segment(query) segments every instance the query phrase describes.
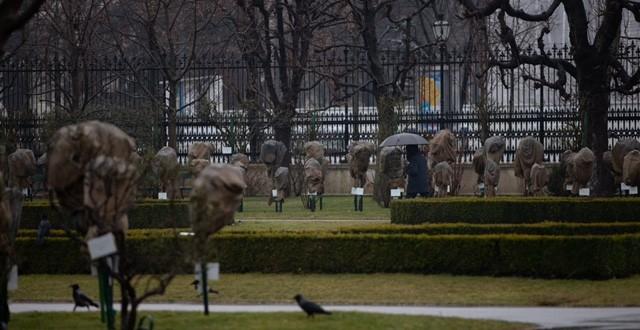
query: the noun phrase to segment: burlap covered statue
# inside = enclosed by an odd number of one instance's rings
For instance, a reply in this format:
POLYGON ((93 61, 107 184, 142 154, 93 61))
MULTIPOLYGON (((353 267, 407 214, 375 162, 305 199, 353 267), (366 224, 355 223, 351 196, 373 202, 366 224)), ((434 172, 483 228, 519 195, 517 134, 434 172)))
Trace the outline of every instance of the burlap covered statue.
POLYGON ((26 149, 18 149, 8 156, 9 174, 10 172, 9 183, 9 187, 16 187, 20 189, 26 189, 32 186, 32 176, 36 174, 37 170, 36 159, 32 150, 26 149))
POLYGON ((375 146, 371 142, 361 141, 354 141, 349 146, 349 152, 347 157, 350 167, 350 172, 353 182, 353 187, 365 187, 367 180, 366 173, 367 173, 370 161, 370 157, 375 153, 375 146))
POLYGON ((453 170, 450 164, 446 160, 438 163, 433 167, 432 172, 432 180, 434 187, 434 197, 445 197, 450 191, 453 186, 453 179, 454 175, 453 170))
POLYGON ((210 164, 210 158, 215 150, 214 146, 212 144, 203 142, 192 143, 189 147, 188 156, 188 164, 190 172, 196 177, 198 176, 200 172, 210 164))
POLYGON ((272 196, 271 201, 282 202, 289 194, 289 186, 290 188, 289 179, 289 169, 286 167, 279 167, 276 171, 274 175, 273 182, 273 189, 277 191, 277 196, 272 196))
POLYGON ((230 165, 238 167, 242 172, 246 183, 246 173, 248 169, 250 162, 250 160, 248 156, 244 154, 240 153, 236 153, 231 156, 229 162, 230 165))
POLYGON ((191 196, 191 202, 192 206, 191 213, 192 226, 196 240, 196 249, 197 253, 206 253, 205 242, 210 235, 220 230, 225 226, 234 223, 234 214, 240 205, 246 185, 242 172, 238 167, 224 164, 210 165, 203 169, 193 183, 193 188, 191 196))
POLYGON ((402 188, 404 189, 405 185, 404 174, 404 166, 402 158, 403 150, 398 147, 383 147, 379 154, 378 161, 382 163, 379 168, 382 172, 375 175, 381 175, 381 185, 379 194, 382 198, 382 203, 384 207, 388 207, 391 199, 390 192, 391 189, 402 188))
POLYGON ((640 142, 635 139, 622 139, 617 141, 612 150, 612 159, 611 163, 614 177, 616 185, 619 185, 623 180, 623 175, 624 157, 630 152, 634 150, 640 150, 640 142))
MULTIPOLYGON (((11 244, 9 234, 10 233, 11 213, 10 203, 8 199, 5 195, 5 191, 3 174, 0 169, 0 259, 0 265, 6 266, 7 258, 9 255, 11 244)), ((3 267, 0 269, 6 269, 6 267, 3 267)))
POLYGON ((505 138, 501 136, 492 136, 485 141, 484 145, 484 149, 486 153, 487 159, 492 159, 495 163, 499 164, 501 162, 503 155, 505 151, 506 143, 505 138))
POLYGON ((499 184, 500 178, 500 169, 499 164, 492 159, 487 157, 485 165, 484 177, 485 191, 485 197, 495 197, 497 188, 499 184))
POLYGON ((484 182, 485 157, 484 148, 485 147, 482 147, 477 150, 474 153, 472 160, 472 164, 475 174, 476 172, 477 178, 477 184, 480 184, 484 182))
POLYGON ((636 186, 636 187, 640 185, 640 151, 636 150, 632 150, 625 155, 623 162, 623 174, 622 178, 624 183, 630 186, 636 186))
POLYGON ((49 145, 47 155, 48 185, 55 195, 61 207, 72 214, 76 221, 76 227, 79 232, 90 237, 112 231, 125 231, 128 225, 127 212, 133 203, 136 190, 136 169, 131 158, 136 143, 127 134, 113 125, 96 121, 90 121, 63 127, 54 134, 49 145), (87 217, 81 217, 86 211, 87 217))
POLYGON ((319 141, 311 141, 304 144, 305 156, 304 170, 305 180, 305 188, 307 193, 322 195, 324 192, 324 181, 327 171, 329 163, 328 159, 324 157, 324 147, 319 141))
POLYGON ((429 154, 430 166, 432 168, 437 164, 443 161, 445 161, 451 164, 455 163, 457 151, 455 135, 449 130, 445 129, 438 132, 430 142, 429 148, 430 148, 429 154))
POLYGON ((266 140, 261 147, 260 159, 265 165, 267 169, 267 174, 272 184, 271 190, 277 190, 277 195, 275 198, 272 194, 269 199, 269 205, 274 201, 281 202, 287 197, 289 188, 289 172, 288 168, 282 166, 287 152, 287 147, 281 142, 273 140, 266 140))
POLYGON ((585 147, 576 153, 565 152, 567 183, 572 185, 571 194, 577 194, 581 188, 587 187, 592 175, 595 160, 595 156, 591 150, 585 147))
POLYGON ((549 181, 549 176, 547 171, 544 165, 535 163, 531 168, 530 174, 531 180, 531 187, 530 191, 531 195, 536 196, 546 196, 546 187, 549 181))
POLYGON ((178 175, 179 165, 176 150, 166 145, 157 152, 152 161, 152 169, 154 173, 158 178, 160 182, 160 191, 167 192, 168 199, 175 199, 177 195, 177 185, 176 180, 178 175))
POLYGON ((526 137, 520 140, 516 151, 516 155, 514 161, 514 168, 515 176, 524 179, 524 194, 525 196, 533 194, 532 193, 531 169, 534 164, 543 164, 544 160, 544 147, 539 141, 532 137, 526 137))

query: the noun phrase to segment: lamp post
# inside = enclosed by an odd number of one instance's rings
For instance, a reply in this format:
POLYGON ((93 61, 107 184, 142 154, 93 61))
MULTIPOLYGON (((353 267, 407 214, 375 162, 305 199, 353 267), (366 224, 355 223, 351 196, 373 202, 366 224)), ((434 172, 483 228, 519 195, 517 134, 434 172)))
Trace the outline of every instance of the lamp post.
POLYGON ((433 30, 436 41, 439 45, 440 53, 440 117, 440 129, 445 129, 444 120, 444 68, 446 49, 446 42, 449 36, 449 22, 444 19, 442 14, 437 16, 437 19, 432 25, 433 30))

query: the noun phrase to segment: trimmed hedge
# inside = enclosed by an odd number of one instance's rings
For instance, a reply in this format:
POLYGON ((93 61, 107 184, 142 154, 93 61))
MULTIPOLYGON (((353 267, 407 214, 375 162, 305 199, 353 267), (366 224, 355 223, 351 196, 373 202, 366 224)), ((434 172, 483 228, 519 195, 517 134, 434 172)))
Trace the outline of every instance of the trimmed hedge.
POLYGON ((457 222, 472 223, 531 223, 547 221, 562 222, 640 222, 640 198, 579 198, 545 197, 541 198, 505 197, 489 199, 476 198, 442 198, 399 200, 391 203, 391 222, 398 224, 441 223, 453 223, 457 222))
MULTIPOLYGON (((549 278, 583 278, 602 279, 627 276, 640 273, 640 235, 584 236, 469 235, 407 235, 355 234, 263 233, 259 234, 224 234, 216 236, 212 241, 212 254, 216 251, 223 271, 233 273, 254 272, 277 273, 373 273, 377 272, 442 273, 473 275, 510 275, 549 278)), ((40 273, 56 274, 63 273, 87 273, 89 269, 87 257, 82 253, 78 243, 62 238, 50 238, 43 246, 37 246, 32 238, 19 238, 16 243, 21 274, 40 273)), ((141 273, 157 273, 167 271, 169 267, 177 267, 182 273, 191 273, 194 267, 182 256, 177 263, 170 255, 188 247, 192 240, 186 238, 175 239, 164 234, 130 237, 127 241, 133 263, 141 273)))
MULTIPOLYGON (((173 202, 167 201, 156 201, 146 200, 138 203, 128 212, 129 220, 129 225, 131 229, 160 228, 189 227, 189 205, 188 201, 182 200, 173 202)), ((23 210, 21 224, 20 228, 27 229, 37 229, 42 214, 47 214, 52 226, 57 229, 61 229, 61 227, 64 223, 59 214, 50 207, 48 201, 26 202, 23 210)))

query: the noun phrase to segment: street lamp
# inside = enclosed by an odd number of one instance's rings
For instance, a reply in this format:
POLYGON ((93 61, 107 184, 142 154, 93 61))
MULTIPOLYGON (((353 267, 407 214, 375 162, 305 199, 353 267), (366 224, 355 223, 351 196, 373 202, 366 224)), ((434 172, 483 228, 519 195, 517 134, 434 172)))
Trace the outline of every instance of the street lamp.
POLYGON ((444 84, 444 74, 445 52, 446 42, 449 36, 449 22, 444 19, 442 14, 437 16, 437 20, 433 22, 432 26, 434 34, 436 40, 439 45, 440 51, 440 62, 441 60, 440 70, 440 129, 445 129, 444 120, 444 84))

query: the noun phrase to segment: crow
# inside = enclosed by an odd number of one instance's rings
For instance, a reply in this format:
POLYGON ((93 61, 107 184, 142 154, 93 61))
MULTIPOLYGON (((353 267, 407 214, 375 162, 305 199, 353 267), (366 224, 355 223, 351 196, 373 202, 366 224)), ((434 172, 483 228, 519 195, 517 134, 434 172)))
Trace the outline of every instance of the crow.
MULTIPOLYGON (((194 280, 190 285, 194 286, 194 290, 198 291, 202 291, 198 289, 200 288, 199 287, 200 281, 198 280, 194 280)), ((214 294, 219 294, 219 291, 215 290, 211 288, 208 288, 208 292, 214 294)), ((198 296, 199 296, 203 293, 199 293, 198 296)))
POLYGON ((311 301, 304 299, 304 298, 301 294, 297 294, 294 298, 302 310, 306 313, 308 317, 313 317, 315 313, 316 314, 322 314, 331 315, 331 313, 327 311, 325 311, 322 307, 315 303, 311 301))
POLYGON ((90 306, 95 306, 93 307, 99 308, 99 305, 95 303, 95 302, 81 291, 78 284, 74 284, 70 286, 73 290, 73 298, 75 305, 73 309, 74 313, 77 307, 87 307, 88 310, 90 310, 90 306))

